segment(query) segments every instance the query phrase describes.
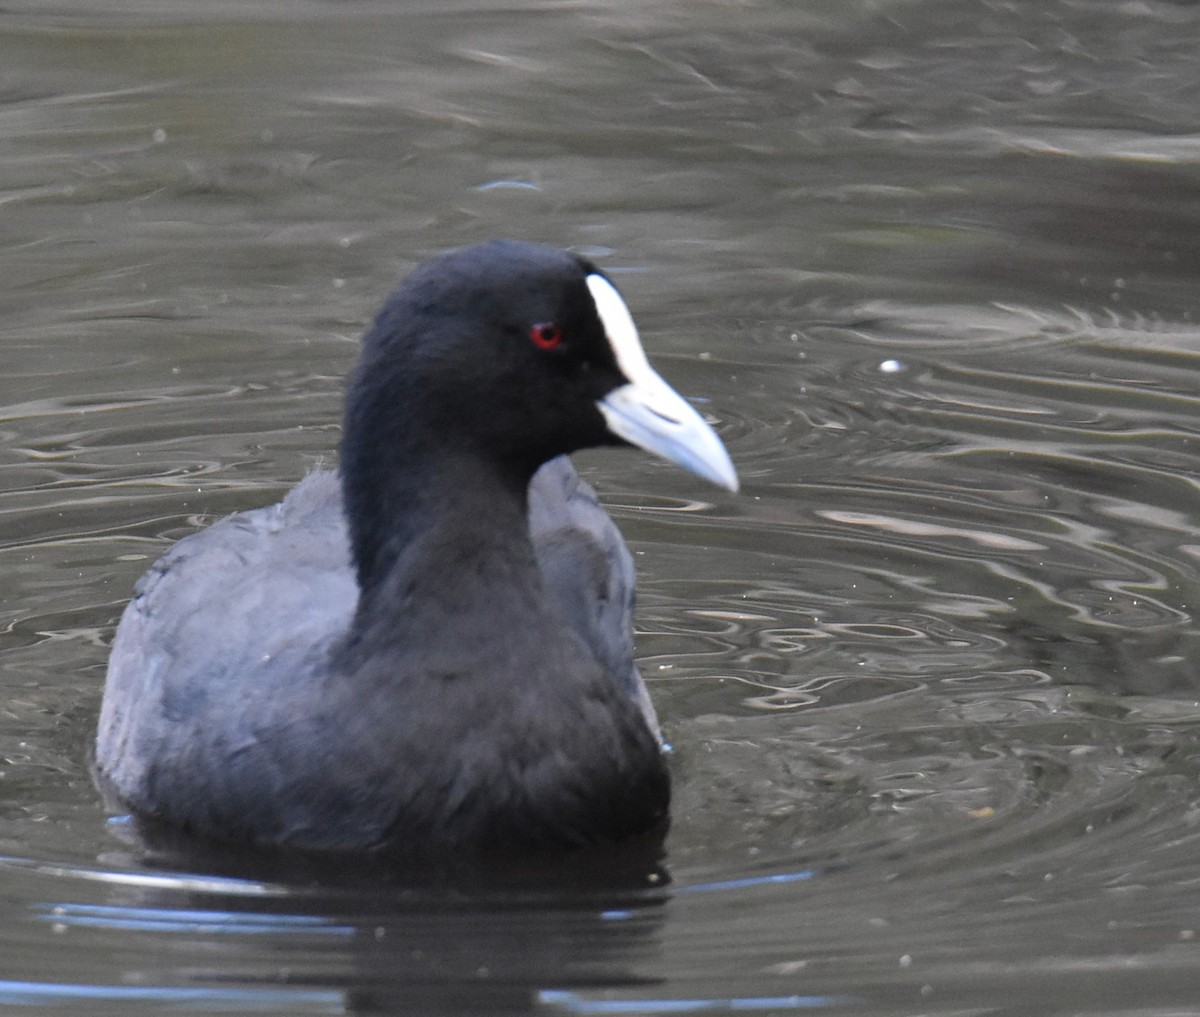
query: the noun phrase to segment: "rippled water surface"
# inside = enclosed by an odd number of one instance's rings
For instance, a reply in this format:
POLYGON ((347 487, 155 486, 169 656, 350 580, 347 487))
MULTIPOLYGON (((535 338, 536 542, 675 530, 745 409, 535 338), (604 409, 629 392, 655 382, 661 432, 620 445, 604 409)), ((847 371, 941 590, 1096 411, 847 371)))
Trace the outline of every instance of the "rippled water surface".
POLYGON ((0 20, 0 1005, 77 1013, 722 1013, 1175 1015, 1200 1012, 1200 537, 1200 325, 1195 321, 1200 263, 1200 17, 1191 3, 946 0, 506 3, 106 3, 16 1, 0 20), (643 887, 476 893, 368 881, 325 889, 281 872, 235 879, 142 859, 92 789, 86 765, 111 632, 135 579, 171 541, 223 513, 270 502, 336 449, 341 382, 363 325, 399 274, 430 252, 502 234, 586 251, 619 279, 662 372, 711 414, 742 473, 744 492, 731 497, 634 452, 578 456, 628 537, 641 569, 639 652, 673 748, 677 806, 663 881, 643 887))

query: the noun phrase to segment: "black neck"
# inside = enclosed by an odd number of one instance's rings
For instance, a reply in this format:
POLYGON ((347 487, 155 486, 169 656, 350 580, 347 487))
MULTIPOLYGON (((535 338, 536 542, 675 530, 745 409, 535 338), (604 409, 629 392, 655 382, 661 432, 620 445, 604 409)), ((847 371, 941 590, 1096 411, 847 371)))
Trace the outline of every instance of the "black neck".
POLYGON ((437 455, 408 455, 396 469, 378 465, 364 470, 352 460, 343 463, 342 479, 354 558, 360 584, 359 622, 367 622, 377 605, 393 622, 398 613, 417 626, 426 609, 440 612, 442 617, 462 616, 499 589, 540 589, 540 575, 528 533, 527 512, 528 477, 517 471, 507 472, 478 457, 439 448, 437 455))

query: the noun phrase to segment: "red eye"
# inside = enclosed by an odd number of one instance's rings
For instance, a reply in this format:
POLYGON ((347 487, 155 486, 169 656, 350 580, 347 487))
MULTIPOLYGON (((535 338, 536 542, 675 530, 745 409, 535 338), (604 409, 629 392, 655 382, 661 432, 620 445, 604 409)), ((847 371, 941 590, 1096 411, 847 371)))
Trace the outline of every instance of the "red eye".
POLYGON ((543 350, 551 350, 560 346, 563 341, 562 329, 556 324, 552 322, 535 324, 531 329, 530 337, 535 346, 543 350))

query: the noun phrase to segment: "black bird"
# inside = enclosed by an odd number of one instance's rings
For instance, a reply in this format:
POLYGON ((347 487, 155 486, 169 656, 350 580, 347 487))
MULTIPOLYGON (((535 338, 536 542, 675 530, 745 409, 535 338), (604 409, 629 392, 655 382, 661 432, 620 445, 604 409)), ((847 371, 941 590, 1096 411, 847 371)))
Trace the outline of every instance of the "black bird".
POLYGON ((587 446, 629 443, 661 455, 732 491, 738 486, 733 466, 712 428, 648 364, 628 309, 610 280, 586 259, 549 248, 504 240, 447 253, 418 266, 389 298, 368 334, 348 387, 339 471, 311 474, 275 506, 234 515, 177 543, 140 581, 116 631, 99 722, 95 762, 98 783, 137 818, 207 840, 306 851, 439 854, 613 843, 665 824, 670 784, 653 709, 632 659, 633 565, 618 531, 564 455, 587 446))

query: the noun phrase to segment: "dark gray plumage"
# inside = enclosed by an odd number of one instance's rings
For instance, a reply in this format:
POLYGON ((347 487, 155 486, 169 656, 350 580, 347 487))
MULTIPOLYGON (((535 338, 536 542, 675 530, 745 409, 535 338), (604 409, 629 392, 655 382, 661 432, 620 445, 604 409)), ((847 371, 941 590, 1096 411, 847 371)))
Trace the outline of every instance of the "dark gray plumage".
POLYGON ((522 244, 502 243, 450 253, 417 269, 390 299, 370 333, 349 387, 340 472, 311 474, 278 505, 235 515, 179 542, 140 581, 114 640, 96 744, 97 780, 136 816, 210 840, 307 850, 433 854, 612 842, 664 826, 670 790, 654 713, 632 658, 633 566, 618 531, 562 454, 587 445, 633 440, 733 487, 732 466, 707 426, 646 366, 620 298, 592 265, 569 254, 522 244))

